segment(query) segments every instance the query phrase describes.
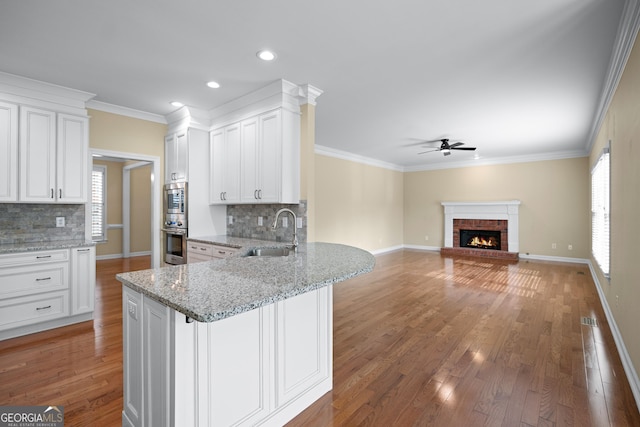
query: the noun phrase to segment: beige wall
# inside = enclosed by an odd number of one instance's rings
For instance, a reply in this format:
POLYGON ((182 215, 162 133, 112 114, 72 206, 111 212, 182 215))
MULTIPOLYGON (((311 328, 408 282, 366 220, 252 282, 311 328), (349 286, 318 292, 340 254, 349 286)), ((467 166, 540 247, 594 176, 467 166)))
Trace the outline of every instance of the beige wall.
MULTIPOLYGON (((640 372, 640 335, 637 330, 640 323, 640 311, 638 307, 640 300, 640 264, 637 258, 640 235, 640 192, 638 188, 640 181, 640 43, 636 43, 629 59, 591 153, 590 164, 594 165, 606 143, 611 140, 611 201, 610 282, 596 269, 604 293, 636 372, 640 372)), ((593 265, 597 266, 596 261, 592 260, 593 265)))
MULTIPOLYGON (((164 182, 164 140, 167 130, 167 125, 96 110, 89 109, 90 123, 90 148, 159 157, 161 162, 160 166, 161 176, 157 178, 160 182, 164 182)), ((103 245, 98 245, 97 254, 99 257, 103 250, 107 254, 122 253, 121 230, 114 230, 108 233, 108 238, 113 241, 113 248, 110 241, 108 248, 103 245), (116 242, 116 233, 120 233, 120 243, 116 242), (120 247, 116 252, 115 246, 120 247)), ((162 210, 162 195, 158 195, 158 209, 162 210)), ((137 243, 131 242, 130 246, 131 252, 136 252, 137 243)), ((141 241, 147 238, 138 236, 133 241, 141 241)), ((148 226, 137 227, 132 224, 132 229, 139 228, 149 229, 148 226)), ((158 239, 160 239, 160 232, 161 224, 158 224, 158 239)), ((110 223, 114 223, 111 218, 107 218, 110 223)), ((119 223, 123 222, 120 216, 119 223)), ((159 258, 163 254, 158 254, 159 258)))
POLYGON ((588 158, 572 159, 474 167, 406 173, 404 189, 404 244, 443 247, 444 214, 441 201, 485 201, 520 200, 519 236, 520 252, 538 255, 588 259, 590 241, 589 188, 587 183, 589 179, 588 158), (552 243, 556 243, 556 250, 552 249, 552 243), (567 249, 571 243, 573 250, 567 249))
POLYGON ((131 170, 130 175, 130 252, 134 254, 150 252, 151 248, 151 179, 152 167, 149 163, 149 165, 136 168, 131 170))
POLYGON ((349 244, 369 250, 392 247, 402 245, 403 213, 403 173, 320 155, 316 155, 315 204, 316 219, 315 224, 315 240, 329 242, 349 244))

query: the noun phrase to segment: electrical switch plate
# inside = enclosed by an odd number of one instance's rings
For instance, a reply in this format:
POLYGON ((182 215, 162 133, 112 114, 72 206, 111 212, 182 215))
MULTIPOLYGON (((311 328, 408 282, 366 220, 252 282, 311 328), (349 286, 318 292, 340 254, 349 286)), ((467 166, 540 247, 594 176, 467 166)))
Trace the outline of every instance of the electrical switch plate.
POLYGON ((228 218, 228 223, 229 225, 233 224, 233 216, 229 215, 228 218))
POLYGON ((262 226, 263 224, 263 218, 264 217, 260 216, 258 218, 258 226, 262 226))
POLYGON ((288 219, 287 217, 283 217, 282 220, 282 227, 288 227, 288 219))
POLYGON ((568 246, 568 250, 572 250, 573 248, 572 244, 569 244, 568 246))
POLYGON ((56 217, 56 227, 65 227, 65 217, 56 217))
POLYGON ((296 225, 299 229, 303 227, 303 223, 302 218, 297 218, 297 225, 296 225))

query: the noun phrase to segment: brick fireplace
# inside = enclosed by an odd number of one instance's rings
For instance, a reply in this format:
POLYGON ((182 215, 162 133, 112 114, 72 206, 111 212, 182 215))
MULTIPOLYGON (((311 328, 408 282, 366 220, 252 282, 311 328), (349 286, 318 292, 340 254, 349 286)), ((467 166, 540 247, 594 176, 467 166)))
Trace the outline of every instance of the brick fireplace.
POLYGON ((519 259, 519 242, 518 237, 519 209, 520 201, 514 200, 510 201, 488 202, 442 202, 445 215, 444 246, 440 253, 446 256, 457 255, 462 255, 515 260, 519 259))

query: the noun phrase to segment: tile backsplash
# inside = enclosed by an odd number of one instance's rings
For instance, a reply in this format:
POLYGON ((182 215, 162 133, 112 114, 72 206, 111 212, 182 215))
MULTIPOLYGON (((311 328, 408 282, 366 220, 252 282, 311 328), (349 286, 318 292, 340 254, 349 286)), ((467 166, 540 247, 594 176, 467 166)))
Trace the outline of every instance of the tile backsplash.
POLYGON ((76 204, 72 205, 60 204, 34 204, 0 203, 0 244, 13 244, 70 240, 85 240, 85 206, 76 204), (56 217, 65 217, 65 227, 56 227, 56 217))
POLYGON ((291 214, 281 214, 278 226, 274 231, 271 227, 277 211, 282 208, 288 208, 295 212, 298 218, 302 218, 302 227, 297 230, 299 243, 305 243, 307 240, 307 204, 306 200, 301 200, 299 204, 292 205, 286 204, 263 204, 231 205, 227 206, 227 235, 229 236, 283 242, 292 241, 293 237, 292 227, 293 227, 291 214), (285 215, 289 221, 287 229, 281 226, 281 220, 285 215), (229 216, 233 217, 233 223, 229 225, 228 220, 229 216), (258 219, 261 216, 263 220, 262 225, 258 225, 258 219))

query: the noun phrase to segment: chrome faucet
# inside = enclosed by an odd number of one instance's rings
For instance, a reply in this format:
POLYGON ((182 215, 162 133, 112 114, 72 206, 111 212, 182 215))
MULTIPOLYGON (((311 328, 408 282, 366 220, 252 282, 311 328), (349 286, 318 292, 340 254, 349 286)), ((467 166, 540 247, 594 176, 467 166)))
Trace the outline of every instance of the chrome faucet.
POLYGON ((274 221, 272 225, 272 229, 276 230, 278 219, 281 213, 285 212, 290 213, 293 218, 293 240, 292 244, 294 249, 297 253, 298 244, 297 231, 297 218, 295 213, 291 210, 287 208, 283 208, 276 212, 274 221))

